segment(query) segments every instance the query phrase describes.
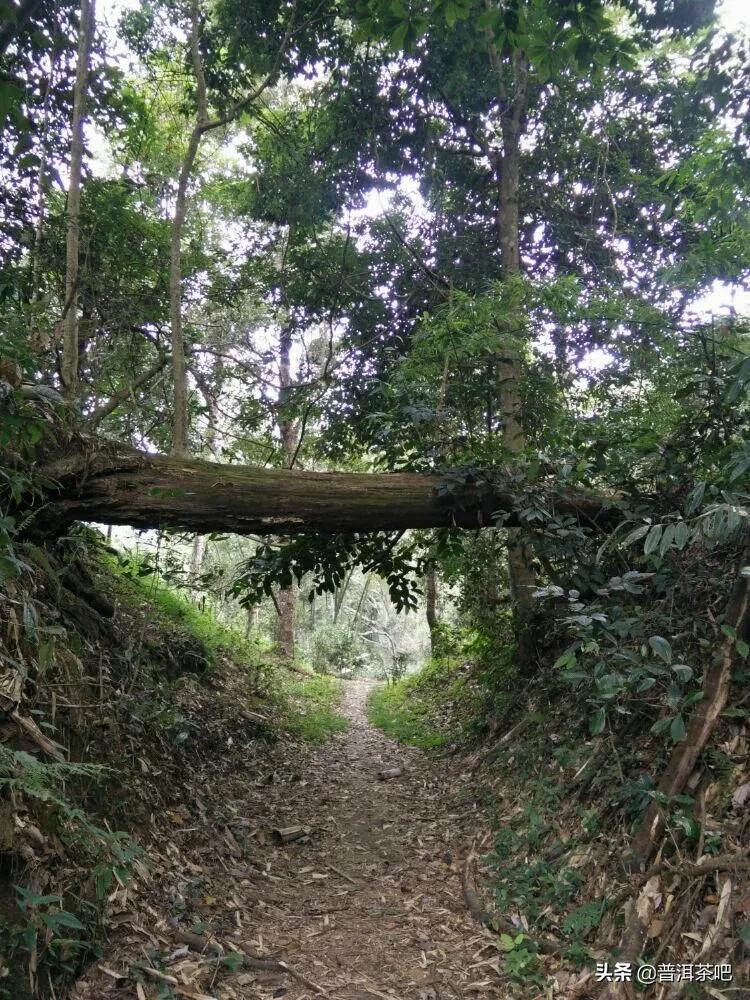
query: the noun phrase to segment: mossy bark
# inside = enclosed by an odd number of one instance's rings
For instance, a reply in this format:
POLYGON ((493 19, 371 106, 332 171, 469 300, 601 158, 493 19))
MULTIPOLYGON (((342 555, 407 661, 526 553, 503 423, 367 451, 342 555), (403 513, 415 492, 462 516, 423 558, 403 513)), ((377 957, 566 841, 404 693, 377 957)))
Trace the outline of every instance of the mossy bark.
MULTIPOLYGON (((27 509, 23 512, 27 533, 56 534, 78 520, 145 528, 176 527, 202 533, 226 531, 242 534, 286 534, 309 530, 344 533, 454 526, 468 528, 490 527, 495 513, 508 513, 507 525, 519 525, 516 511, 528 503, 518 493, 498 485, 478 487, 469 482, 457 490, 443 493, 441 477, 406 473, 355 473, 319 472, 223 465, 200 460, 145 454, 112 442, 82 442, 80 448, 37 469, 36 485, 39 496, 36 516, 27 509)), ((615 502, 581 490, 557 491, 549 501, 557 514, 580 515, 583 522, 611 526, 622 518, 615 502)))

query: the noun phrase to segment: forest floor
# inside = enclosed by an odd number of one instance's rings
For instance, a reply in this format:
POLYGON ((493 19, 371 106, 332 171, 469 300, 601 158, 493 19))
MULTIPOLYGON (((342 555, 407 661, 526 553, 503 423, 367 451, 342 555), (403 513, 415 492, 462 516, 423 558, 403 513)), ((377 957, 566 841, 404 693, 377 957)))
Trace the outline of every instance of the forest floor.
POLYGON ((212 820, 212 803, 227 802, 220 788, 199 788, 196 801, 157 820, 133 883, 118 888, 110 897, 108 944, 101 959, 93 964, 67 995, 73 1000, 128 997, 249 998, 285 997, 296 1000, 322 995, 341 1000, 376 997, 428 1000, 506 995, 499 974, 497 937, 470 919, 462 897, 461 869, 475 835, 487 825, 470 797, 460 756, 433 761, 418 749, 397 744, 367 722, 365 706, 371 683, 349 682, 344 684, 341 709, 350 725, 311 753, 276 745, 264 778, 255 773, 236 775, 231 794, 237 816, 229 825, 212 820), (309 834, 291 843, 279 843, 273 830, 296 825, 310 828, 309 834), (286 964, 288 970, 252 967, 239 953, 286 964), (209 947, 199 955, 200 940, 186 947, 185 932, 200 933, 209 947), (380 769, 401 767, 401 775, 380 781, 380 769))

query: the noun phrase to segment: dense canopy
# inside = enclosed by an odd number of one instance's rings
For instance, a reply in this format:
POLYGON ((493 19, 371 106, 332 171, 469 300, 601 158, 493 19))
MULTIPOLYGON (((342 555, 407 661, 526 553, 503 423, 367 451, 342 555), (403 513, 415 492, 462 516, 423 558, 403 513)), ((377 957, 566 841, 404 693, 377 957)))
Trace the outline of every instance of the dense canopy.
POLYGON ((680 795, 726 705, 735 657, 747 655, 747 600, 743 550, 750 513, 750 39, 714 0, 125 0, 7 0, 0 13, 0 587, 24 579, 20 546, 76 534, 76 521, 110 528, 106 543, 139 544, 143 530, 181 582, 230 619, 246 615, 248 636, 260 627, 290 663, 302 645, 314 662, 417 664, 419 640, 396 614, 425 607, 433 653, 449 631, 456 650, 480 664, 488 696, 544 676, 563 676, 593 738, 616 733, 637 717, 674 751, 663 777, 639 802, 635 854, 642 863, 653 855, 665 821, 658 804, 680 795), (700 668, 672 653, 689 634, 688 593, 705 593, 718 642, 700 668))

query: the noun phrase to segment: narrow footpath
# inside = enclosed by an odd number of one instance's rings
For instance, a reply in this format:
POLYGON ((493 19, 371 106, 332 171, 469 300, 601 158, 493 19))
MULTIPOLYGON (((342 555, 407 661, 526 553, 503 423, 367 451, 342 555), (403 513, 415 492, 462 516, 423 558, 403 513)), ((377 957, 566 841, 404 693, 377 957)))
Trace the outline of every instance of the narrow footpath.
POLYGON ((463 902, 461 880, 462 863, 483 820, 464 791, 459 761, 449 758, 432 761, 419 750, 398 745, 368 723, 364 713, 369 683, 349 682, 345 687, 341 711, 349 718, 349 730, 329 740, 308 761, 297 781, 249 785, 242 824, 248 832, 244 848, 228 828, 189 832, 165 851, 173 862, 163 872, 160 895, 149 892, 150 927, 140 915, 131 935, 90 970, 69 995, 76 1000, 124 996, 145 1000, 166 995, 227 1000, 279 997, 300 1000, 326 995, 333 1000, 363 1000, 374 997, 443 1000, 450 998, 504 996, 495 936, 472 920, 463 902), (126 980, 127 948, 153 971, 130 973, 126 980), (269 968, 251 967, 230 955, 233 948, 269 963, 269 968), (275 831, 304 826, 302 838, 283 843, 275 831), (206 950, 198 955, 201 938, 194 942, 197 912, 206 950), (379 771, 400 768, 401 774, 382 780, 379 771), (185 913, 175 915, 175 893, 185 913))

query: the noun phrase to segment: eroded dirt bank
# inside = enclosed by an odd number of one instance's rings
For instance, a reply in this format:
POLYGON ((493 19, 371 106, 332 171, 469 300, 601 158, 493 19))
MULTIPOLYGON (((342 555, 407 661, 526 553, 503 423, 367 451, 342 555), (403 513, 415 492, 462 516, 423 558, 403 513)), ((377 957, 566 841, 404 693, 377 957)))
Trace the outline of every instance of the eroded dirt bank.
POLYGON ((460 868, 481 823, 475 807, 463 793, 459 763, 430 762, 421 751, 397 745, 368 723, 363 710, 370 685, 352 681, 345 686, 342 710, 351 722, 348 731, 330 740, 295 771, 295 761, 285 760, 277 772, 271 764, 262 784, 249 778, 241 800, 233 799, 236 819, 225 826, 212 823, 200 798, 176 815, 173 833, 149 850, 149 875, 143 865, 133 887, 120 888, 113 896, 111 922, 117 927, 110 948, 69 993, 74 1000, 168 995, 223 998, 310 997, 323 994, 342 1000, 382 996, 423 1000, 504 995, 497 973, 498 957, 490 935, 470 919, 462 898, 460 868), (226 957, 234 946, 252 956, 284 961, 297 976, 281 970, 254 968, 210 954, 185 953, 184 931, 201 931, 208 942, 219 941, 226 957), (297 825, 312 828, 309 837, 280 845, 272 830, 297 825), (379 781, 379 769, 401 766, 401 776, 379 781), (187 820, 197 812, 205 821, 187 820))

